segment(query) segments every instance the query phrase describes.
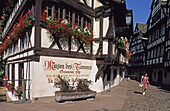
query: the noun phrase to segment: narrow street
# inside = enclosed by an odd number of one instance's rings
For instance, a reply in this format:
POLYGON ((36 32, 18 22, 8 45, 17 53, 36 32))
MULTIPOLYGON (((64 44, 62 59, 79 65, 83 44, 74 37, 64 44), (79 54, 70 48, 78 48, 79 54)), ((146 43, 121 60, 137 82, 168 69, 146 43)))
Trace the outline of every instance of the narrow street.
POLYGON ((156 85, 152 85, 148 86, 148 88, 145 95, 142 95, 142 88, 139 87, 139 82, 138 82, 134 80, 130 80, 130 82, 128 84, 127 99, 124 106, 123 110, 128 111, 170 111, 170 86, 164 86, 162 87, 155 84, 156 85))
POLYGON ((102 93, 98 93, 96 99, 81 101, 73 102, 59 103, 55 102, 55 101, 54 97, 50 97, 44 98, 39 99, 33 103, 15 103, 17 104, 11 103, 1 103, 0 106, 0 111, 17 111, 15 110, 22 111, 48 111, 46 110, 53 111, 59 111, 57 110, 64 111, 114 111, 163 111, 170 111, 170 87, 168 86, 164 86, 152 85, 148 86, 148 90, 147 90, 145 95, 142 95, 142 89, 138 86, 139 84, 140 83, 135 80, 126 81, 128 79, 124 79, 122 83, 119 85, 103 92, 102 93))
POLYGON ((105 91, 97 94, 96 98, 94 99, 79 101, 68 101, 64 103, 59 103, 55 101, 55 97, 51 97, 41 98, 34 102, 35 103, 30 102, 26 103, 0 103, 0 111, 122 111, 126 98, 127 88, 128 83, 126 79, 119 84, 121 85, 116 86, 105 91))

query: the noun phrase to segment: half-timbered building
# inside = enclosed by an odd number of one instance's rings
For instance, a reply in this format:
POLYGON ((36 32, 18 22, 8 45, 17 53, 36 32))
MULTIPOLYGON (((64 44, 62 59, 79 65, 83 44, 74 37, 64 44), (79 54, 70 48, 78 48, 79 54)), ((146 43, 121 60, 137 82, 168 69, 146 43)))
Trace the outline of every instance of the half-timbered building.
POLYGON ((166 39, 165 48, 165 59, 164 66, 167 71, 165 72, 164 77, 167 78, 166 81, 170 81, 170 0, 167 0, 167 4, 166 15, 167 19, 166 30, 166 37, 165 41, 166 39))
POLYGON ((153 0, 151 7, 151 12, 147 24, 148 22, 148 29, 147 33, 148 37, 147 52, 146 65, 148 69, 148 72, 152 81, 161 83, 166 84, 170 84, 170 78, 169 73, 165 67, 165 64, 167 64, 167 59, 166 54, 168 50, 167 48, 168 48, 166 44, 168 44, 168 41, 167 41, 169 37, 166 33, 167 21, 167 7, 166 9, 167 0, 153 0))
MULTIPOLYGON (((124 0, 16 0, 15 5, 12 10, 7 21, 6 21, 2 31, 2 35, 5 51, 3 48, 3 59, 6 63, 5 73, 8 79, 12 81, 16 87, 20 85, 26 85, 25 94, 27 99, 30 99, 48 96, 54 96, 54 93, 57 89, 53 87, 55 82, 58 81, 58 76, 73 78, 85 78, 93 81, 93 84, 89 87, 93 90, 100 92, 114 86, 119 84, 121 80, 121 73, 122 67, 128 63, 128 59, 124 57, 118 49, 119 38, 123 36, 129 38, 132 34, 132 10, 126 9, 126 5, 124 0), (70 33, 66 33, 65 37, 56 37, 49 32, 49 28, 54 26, 47 24, 48 27, 44 28, 42 22, 43 16, 45 20, 52 20, 55 18, 60 19, 63 24, 71 23, 74 28, 81 27, 80 31, 88 32, 87 27, 92 27, 93 31, 88 33, 89 35, 93 32, 95 40, 84 43, 87 39, 76 38, 72 36, 66 36, 70 33), (14 32, 16 27, 21 28, 22 35, 18 32, 14 32), (15 38, 12 42, 8 39, 16 34, 21 37, 13 37, 15 38), (20 22, 24 25, 19 24, 15 24, 20 22), (24 82, 20 81, 24 78, 24 82), (34 16, 27 16, 31 14, 34 16), (33 21, 31 23, 27 20, 33 21), (28 27, 23 27, 28 25, 28 27), (26 17, 26 21, 24 21, 26 17)), ((7 91, 8 95, 12 100, 16 100, 19 98, 14 97, 12 92, 7 91)), ((60 31, 55 33, 57 34, 61 32, 60 31)))
POLYGON ((131 39, 130 48, 131 58, 128 65, 128 73, 132 75, 136 75, 140 76, 146 73, 145 66, 145 51, 147 38, 145 37, 144 36, 144 35, 147 31, 147 24, 145 23, 137 23, 135 29, 132 40, 131 39))

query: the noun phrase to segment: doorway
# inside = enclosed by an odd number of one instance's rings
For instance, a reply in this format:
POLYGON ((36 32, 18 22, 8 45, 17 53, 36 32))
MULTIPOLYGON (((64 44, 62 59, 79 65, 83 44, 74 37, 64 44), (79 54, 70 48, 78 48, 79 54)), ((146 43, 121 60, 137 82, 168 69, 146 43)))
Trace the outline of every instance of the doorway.
POLYGON ((158 75, 158 83, 162 83, 162 81, 163 71, 161 70, 159 70, 158 75))

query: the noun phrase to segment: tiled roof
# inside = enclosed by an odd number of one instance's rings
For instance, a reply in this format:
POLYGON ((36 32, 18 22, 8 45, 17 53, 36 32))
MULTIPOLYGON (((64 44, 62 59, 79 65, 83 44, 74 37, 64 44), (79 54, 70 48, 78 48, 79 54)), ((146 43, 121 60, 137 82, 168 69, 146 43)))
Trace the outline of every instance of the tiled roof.
POLYGON ((136 26, 138 32, 142 32, 144 35, 147 31, 147 24, 145 23, 137 23, 136 26))
POLYGON ((160 0, 161 5, 166 5, 167 4, 167 0, 160 0))

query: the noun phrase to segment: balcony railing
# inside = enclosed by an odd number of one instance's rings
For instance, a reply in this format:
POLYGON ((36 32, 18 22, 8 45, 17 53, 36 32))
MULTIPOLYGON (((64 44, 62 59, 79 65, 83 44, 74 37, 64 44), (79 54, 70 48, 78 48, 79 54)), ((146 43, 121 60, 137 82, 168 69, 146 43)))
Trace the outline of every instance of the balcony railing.
POLYGON ((8 28, 11 23, 11 22, 16 14, 19 8, 23 2, 25 0, 18 0, 18 1, 13 9, 12 13, 10 15, 5 27, 4 28, 2 35, 3 38, 4 36, 5 35, 8 28))

